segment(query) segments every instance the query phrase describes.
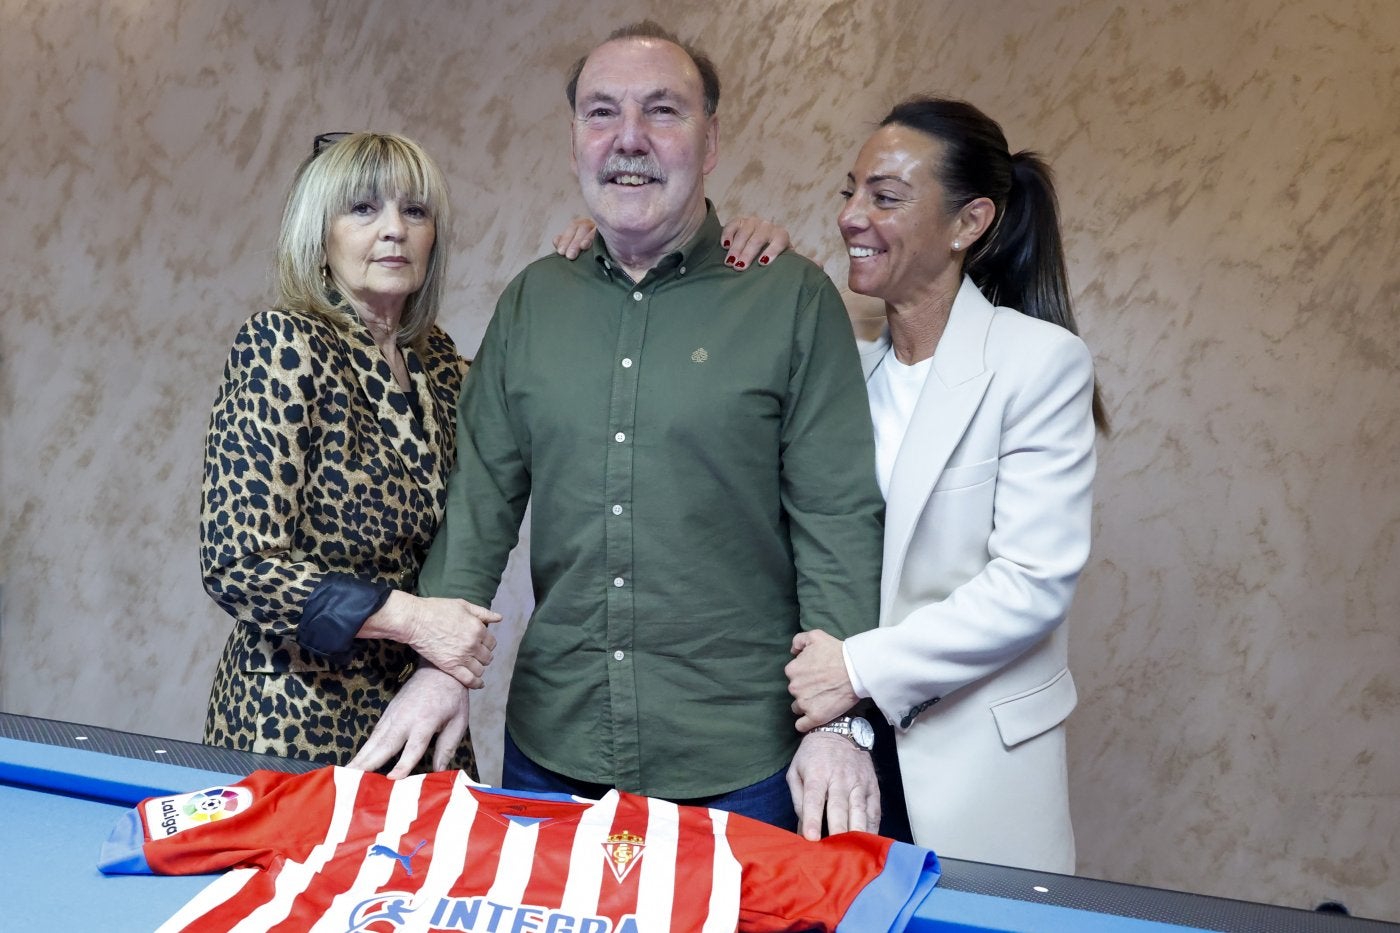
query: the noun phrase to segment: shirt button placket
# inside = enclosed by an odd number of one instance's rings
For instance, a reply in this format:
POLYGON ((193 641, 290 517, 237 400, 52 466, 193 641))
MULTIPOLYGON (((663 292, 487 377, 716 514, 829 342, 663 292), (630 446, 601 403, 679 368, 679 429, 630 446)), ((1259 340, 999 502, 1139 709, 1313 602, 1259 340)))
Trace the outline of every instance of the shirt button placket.
POLYGON ((636 287, 622 300, 609 407, 610 440, 607 445, 603 506, 612 513, 605 522, 606 578, 606 642, 612 663, 607 665, 612 732, 612 768, 619 787, 640 786, 640 730, 637 703, 635 624, 634 547, 630 503, 633 487, 637 452, 635 442, 637 401, 642 345, 649 310, 646 292, 636 287))

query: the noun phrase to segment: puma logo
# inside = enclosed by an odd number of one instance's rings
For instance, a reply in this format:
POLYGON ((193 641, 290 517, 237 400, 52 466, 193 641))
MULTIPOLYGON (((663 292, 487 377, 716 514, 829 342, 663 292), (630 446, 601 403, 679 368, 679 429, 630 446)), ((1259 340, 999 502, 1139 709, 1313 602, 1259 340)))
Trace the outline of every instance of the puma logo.
POLYGON ((368 854, 388 856, 399 862, 403 867, 408 876, 412 876, 413 872, 411 865, 412 858, 428 843, 425 838, 419 842, 408 854, 401 854, 394 849, 382 844, 376 844, 371 847, 368 854))

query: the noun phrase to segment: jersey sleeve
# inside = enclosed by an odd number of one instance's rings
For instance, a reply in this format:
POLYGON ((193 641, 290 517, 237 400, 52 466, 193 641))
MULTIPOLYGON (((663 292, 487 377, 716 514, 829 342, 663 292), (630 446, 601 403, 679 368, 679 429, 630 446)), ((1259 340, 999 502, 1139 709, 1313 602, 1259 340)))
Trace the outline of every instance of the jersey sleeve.
POLYGON ((742 867, 740 929, 758 931, 811 929, 841 933, 873 933, 903 930, 915 910, 935 885, 941 872, 937 858, 932 851, 864 832, 846 832, 813 843, 786 831, 740 816, 729 816, 727 833, 732 852, 742 867))
POLYGON ((279 857, 302 859, 327 834, 336 797, 331 767, 300 775, 258 770, 240 782, 186 793, 148 798, 124 814, 103 845, 97 867, 105 874, 153 874, 176 875, 203 874, 239 867, 266 867, 279 857))

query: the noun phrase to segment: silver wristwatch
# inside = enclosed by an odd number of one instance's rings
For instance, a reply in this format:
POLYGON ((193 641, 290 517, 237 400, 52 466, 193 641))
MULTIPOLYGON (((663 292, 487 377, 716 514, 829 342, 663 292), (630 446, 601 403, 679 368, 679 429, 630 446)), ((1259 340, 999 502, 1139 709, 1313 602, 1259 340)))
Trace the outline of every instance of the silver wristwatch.
POLYGON ((865 751, 872 751, 874 744, 874 730, 868 721, 861 717, 847 715, 839 717, 824 725, 816 727, 812 732, 830 732, 846 736, 859 748, 865 751))

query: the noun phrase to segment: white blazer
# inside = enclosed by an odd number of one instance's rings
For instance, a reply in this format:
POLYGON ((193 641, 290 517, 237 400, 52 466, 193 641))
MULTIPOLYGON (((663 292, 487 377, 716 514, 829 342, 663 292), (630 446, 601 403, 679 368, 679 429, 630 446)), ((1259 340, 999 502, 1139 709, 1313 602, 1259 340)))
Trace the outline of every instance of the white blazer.
MULTIPOLYGON (((1064 621, 1089 551, 1092 479, 1095 467, 1091 356, 1081 340, 1066 330, 1007 308, 993 307, 966 277, 957 296, 893 469, 887 500, 880 627, 847 639, 845 648, 858 678, 894 728, 914 840, 947 856, 1072 874, 1076 858, 1069 812, 1063 724, 1077 702, 1068 667, 1064 621)), ((867 379, 890 347, 887 334, 873 344, 862 344, 862 359, 867 379)))

